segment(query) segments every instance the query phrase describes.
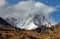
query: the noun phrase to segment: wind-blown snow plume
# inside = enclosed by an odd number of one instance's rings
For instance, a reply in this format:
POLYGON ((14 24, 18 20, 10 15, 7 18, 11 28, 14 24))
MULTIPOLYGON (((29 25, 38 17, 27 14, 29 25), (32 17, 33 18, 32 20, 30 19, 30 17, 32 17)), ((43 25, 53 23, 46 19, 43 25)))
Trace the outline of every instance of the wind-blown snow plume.
POLYGON ((0 10, 0 16, 4 17, 2 16, 8 16, 16 18, 17 20, 21 20, 20 21, 17 25, 17 27, 21 28, 22 29, 28 29, 29 30, 37 28, 39 26, 43 25, 47 25, 47 27, 50 23, 52 24, 50 25, 55 24, 54 20, 50 18, 49 17, 50 13, 56 10, 55 8, 48 6, 40 2, 35 2, 31 0, 27 1, 22 1, 17 4, 13 5, 14 6, 9 6, 5 8, 2 8, 1 12, 0 10), (52 20, 54 22, 51 22, 52 20))

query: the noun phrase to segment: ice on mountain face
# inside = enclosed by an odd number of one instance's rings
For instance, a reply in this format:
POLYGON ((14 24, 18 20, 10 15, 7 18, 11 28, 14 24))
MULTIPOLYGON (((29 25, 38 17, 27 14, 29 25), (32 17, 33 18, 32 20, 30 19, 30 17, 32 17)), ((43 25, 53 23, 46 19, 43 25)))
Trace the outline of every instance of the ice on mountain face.
POLYGON ((29 23, 31 24, 25 26, 25 29, 29 30, 34 29, 36 29, 38 26, 33 23, 29 23))

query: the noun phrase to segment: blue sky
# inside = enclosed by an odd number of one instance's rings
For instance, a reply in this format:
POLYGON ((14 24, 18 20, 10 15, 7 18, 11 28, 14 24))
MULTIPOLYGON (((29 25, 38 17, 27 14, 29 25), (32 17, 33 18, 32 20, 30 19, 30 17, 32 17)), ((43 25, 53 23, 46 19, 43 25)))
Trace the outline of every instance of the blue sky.
MULTIPOLYGON (((60 5, 60 0, 35 0, 35 1, 44 3, 45 4, 49 6, 53 6, 54 7, 58 6, 57 9, 58 10, 54 12, 50 15, 54 17, 55 21, 60 23, 60 7, 57 5, 60 5)), ((18 3, 23 0, 5 0, 10 4, 8 5, 13 5, 18 3)))

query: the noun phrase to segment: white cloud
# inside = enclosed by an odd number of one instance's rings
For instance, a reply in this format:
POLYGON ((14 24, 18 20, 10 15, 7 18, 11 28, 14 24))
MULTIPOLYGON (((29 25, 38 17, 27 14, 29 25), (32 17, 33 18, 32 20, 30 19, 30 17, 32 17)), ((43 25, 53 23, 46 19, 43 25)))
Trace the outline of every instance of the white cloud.
MULTIPOLYGON (((6 8, 1 8, 1 7, 0 8, 2 9, 0 11, 2 14, 4 13, 9 15, 10 14, 14 15, 14 14, 18 16, 19 15, 20 16, 20 15, 23 15, 24 16, 24 15, 28 15, 29 13, 32 13, 37 11, 38 12, 38 11, 43 12, 44 14, 48 14, 52 12, 55 11, 55 8, 46 5, 40 2, 30 2, 30 1, 23 1, 15 5, 12 6, 10 6, 6 8), (21 14, 19 15, 19 14, 21 14)), ((5 4, 5 2, 4 3, 5 4)))
POLYGON ((55 8, 51 7, 49 8, 49 12, 52 12, 56 10, 55 8))
POLYGON ((27 1, 23 1, 15 5, 11 6, 8 8, 7 8, 5 12, 8 13, 6 12, 10 13, 8 15, 12 14, 10 15, 14 16, 14 15, 18 17, 19 16, 25 18, 23 17, 25 17, 30 13, 36 13, 34 12, 38 13, 42 13, 46 15, 50 14, 51 12, 55 11, 55 8, 51 7, 39 2, 33 2, 27 1), (23 16, 21 16, 21 15, 22 15, 23 16))
POLYGON ((43 3, 37 2, 36 1, 35 6, 41 8, 43 6, 45 6, 43 3))
POLYGON ((5 0, 0 0, 0 6, 6 5, 5 4, 5 0))
MULTIPOLYGON (((51 7, 40 2, 27 1, 21 1, 23 2, 19 2, 18 4, 11 6, 10 6, 6 8, 2 7, 3 8, 0 7, 0 16, 2 17, 9 16, 14 17, 18 19, 22 22, 21 20, 23 20, 27 17, 29 13, 42 13, 46 16, 48 17, 50 13, 55 11, 56 9, 53 7, 51 7)), ((5 5, 6 2, 1 0, 0 1, 0 6, 4 5, 5 5)))

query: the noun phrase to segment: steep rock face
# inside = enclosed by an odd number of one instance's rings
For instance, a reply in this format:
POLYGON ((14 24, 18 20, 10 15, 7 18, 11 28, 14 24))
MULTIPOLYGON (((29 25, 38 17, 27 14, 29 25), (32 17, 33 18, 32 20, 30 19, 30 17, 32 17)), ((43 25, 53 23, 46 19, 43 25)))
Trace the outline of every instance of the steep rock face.
POLYGON ((48 27, 52 24, 51 23, 48 18, 47 20, 47 17, 46 17, 42 14, 38 14, 34 15, 34 16, 33 20, 35 25, 40 26, 44 25, 44 26, 48 27))

